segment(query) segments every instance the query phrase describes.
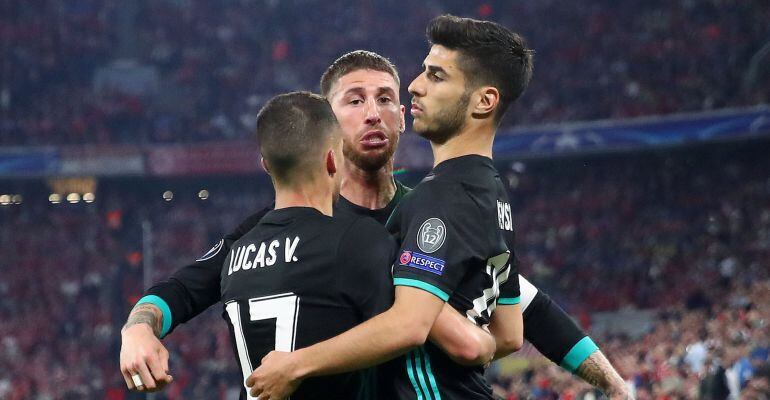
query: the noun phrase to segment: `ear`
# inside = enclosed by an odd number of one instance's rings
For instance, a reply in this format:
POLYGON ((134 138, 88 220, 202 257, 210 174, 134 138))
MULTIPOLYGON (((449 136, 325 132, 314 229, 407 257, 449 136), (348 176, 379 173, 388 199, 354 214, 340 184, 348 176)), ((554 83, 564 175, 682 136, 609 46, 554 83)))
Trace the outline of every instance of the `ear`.
POLYGON ((326 157, 326 166, 327 172, 329 176, 333 176, 337 171, 337 167, 335 159, 335 155, 334 150, 330 150, 327 152, 326 157))
POLYGON ((404 133, 406 125, 405 124, 405 107, 404 105, 400 105, 400 112, 399 133, 404 133))
POLYGON ((480 88, 477 92, 478 100, 473 110, 473 114, 484 115, 493 115, 500 101, 500 94, 497 88, 490 86, 480 88))
POLYGON ((264 158, 265 157, 260 157, 260 163, 262 167, 269 176, 270 172, 266 161, 264 158))

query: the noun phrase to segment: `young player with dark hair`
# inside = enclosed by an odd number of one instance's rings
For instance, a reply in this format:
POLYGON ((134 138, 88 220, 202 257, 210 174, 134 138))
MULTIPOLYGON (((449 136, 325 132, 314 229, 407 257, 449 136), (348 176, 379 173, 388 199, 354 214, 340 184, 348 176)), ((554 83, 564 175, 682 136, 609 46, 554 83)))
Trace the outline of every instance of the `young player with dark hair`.
MULTIPOLYGON (((446 15, 433 19, 427 29, 427 37, 432 46, 424 65, 424 72, 410 86, 415 131, 432 142, 436 166, 443 160, 461 164, 449 158, 457 154, 454 150, 465 145, 463 138, 457 138, 458 133, 474 128, 468 121, 490 119, 497 126, 507 109, 523 92, 532 76, 532 52, 520 36, 495 23, 446 15)), ((550 359, 581 377, 594 386, 598 386, 609 396, 615 398, 629 398, 626 385, 595 344, 573 324, 565 321, 566 314, 545 295, 537 296, 537 289, 522 279, 522 288, 536 296, 539 301, 531 305, 527 315, 538 315, 540 318, 530 318, 527 326, 533 331, 526 337, 550 359)), ((491 159, 491 146, 485 142, 482 147, 487 152, 483 155, 491 159)), ((505 215, 500 219, 503 226, 509 216, 505 215)))

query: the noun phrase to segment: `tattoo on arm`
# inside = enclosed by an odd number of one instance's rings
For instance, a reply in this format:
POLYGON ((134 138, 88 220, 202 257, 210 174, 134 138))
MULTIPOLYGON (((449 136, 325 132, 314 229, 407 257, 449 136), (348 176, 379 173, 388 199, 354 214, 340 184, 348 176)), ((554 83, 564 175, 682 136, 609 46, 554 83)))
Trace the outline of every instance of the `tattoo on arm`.
POLYGON ((151 327, 156 337, 160 337, 162 326, 162 311, 158 307, 151 304, 139 304, 133 308, 126 323, 123 328, 124 330, 129 327, 138 324, 145 323, 151 327))
POLYGON ((579 377, 591 385, 603 391, 607 397, 614 399, 632 399, 623 380, 604 355, 600 351, 596 351, 581 363, 576 373, 579 377))

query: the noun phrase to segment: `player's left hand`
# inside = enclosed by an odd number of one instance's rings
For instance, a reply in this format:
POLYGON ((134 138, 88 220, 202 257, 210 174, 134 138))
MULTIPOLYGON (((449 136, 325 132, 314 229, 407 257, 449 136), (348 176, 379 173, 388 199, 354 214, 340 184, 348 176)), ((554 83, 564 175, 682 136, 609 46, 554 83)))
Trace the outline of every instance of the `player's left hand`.
POLYGON ((260 366, 246 379, 246 384, 250 389, 250 394, 260 400, 277 400, 287 398, 297 389, 302 380, 295 374, 298 369, 294 354, 285 352, 272 351, 263 358, 260 366))

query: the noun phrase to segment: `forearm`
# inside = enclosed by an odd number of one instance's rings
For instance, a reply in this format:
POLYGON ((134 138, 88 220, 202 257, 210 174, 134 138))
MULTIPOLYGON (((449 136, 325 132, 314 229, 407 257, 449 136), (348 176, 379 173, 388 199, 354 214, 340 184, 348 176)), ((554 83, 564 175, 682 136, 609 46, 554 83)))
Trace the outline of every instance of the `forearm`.
POLYGON ((611 399, 631 399, 628 389, 626 384, 619 374, 612 366, 609 361, 600 350, 596 350, 585 360, 581 363, 576 372, 576 375, 593 386, 603 391, 605 395, 611 399))
POLYGON ((424 343, 444 304, 442 300, 423 290, 410 287, 397 286, 395 290, 395 301, 392 307, 383 313, 333 338, 301 350, 295 352, 296 370, 295 375, 301 379, 312 376, 341 373, 366 368, 382 363, 406 352, 410 349, 424 343))
POLYGON ((473 366, 478 365, 483 365, 491 361, 495 351, 495 340, 489 332, 477 326, 446 303, 443 308, 432 328, 429 335, 429 340, 443 350, 452 360, 461 365, 473 366))
POLYGON ((489 329, 495 340, 496 349, 493 361, 502 358, 520 349, 523 345, 523 322, 520 304, 510 305, 498 306, 493 315, 490 322, 489 329))
POLYGON ((130 313, 126 323, 121 330, 123 331, 132 326, 139 324, 147 324, 152 330, 156 337, 160 338, 161 334, 163 321, 163 314, 159 307, 148 303, 143 303, 135 306, 130 313))
POLYGON ((506 348, 506 344, 504 342, 495 336, 495 351, 492 357, 492 361, 496 361, 509 355, 518 350, 510 346, 506 348))
POLYGON ((220 261, 218 269, 214 270, 217 259, 216 257, 202 262, 197 262, 180 269, 167 279, 156 283, 144 293, 143 299, 152 296, 156 296, 164 302, 169 313, 168 330, 172 330, 177 326, 194 318, 206 310, 211 306, 219 302, 221 293, 219 284, 220 280, 219 273, 222 263, 220 261))
POLYGON ((421 334, 419 327, 410 327, 409 323, 400 318, 396 310, 391 309, 338 336, 295 352, 298 359, 298 375, 303 378, 314 376, 336 374, 367 368, 387 361, 407 352, 412 348, 425 342, 429 326, 421 334))

